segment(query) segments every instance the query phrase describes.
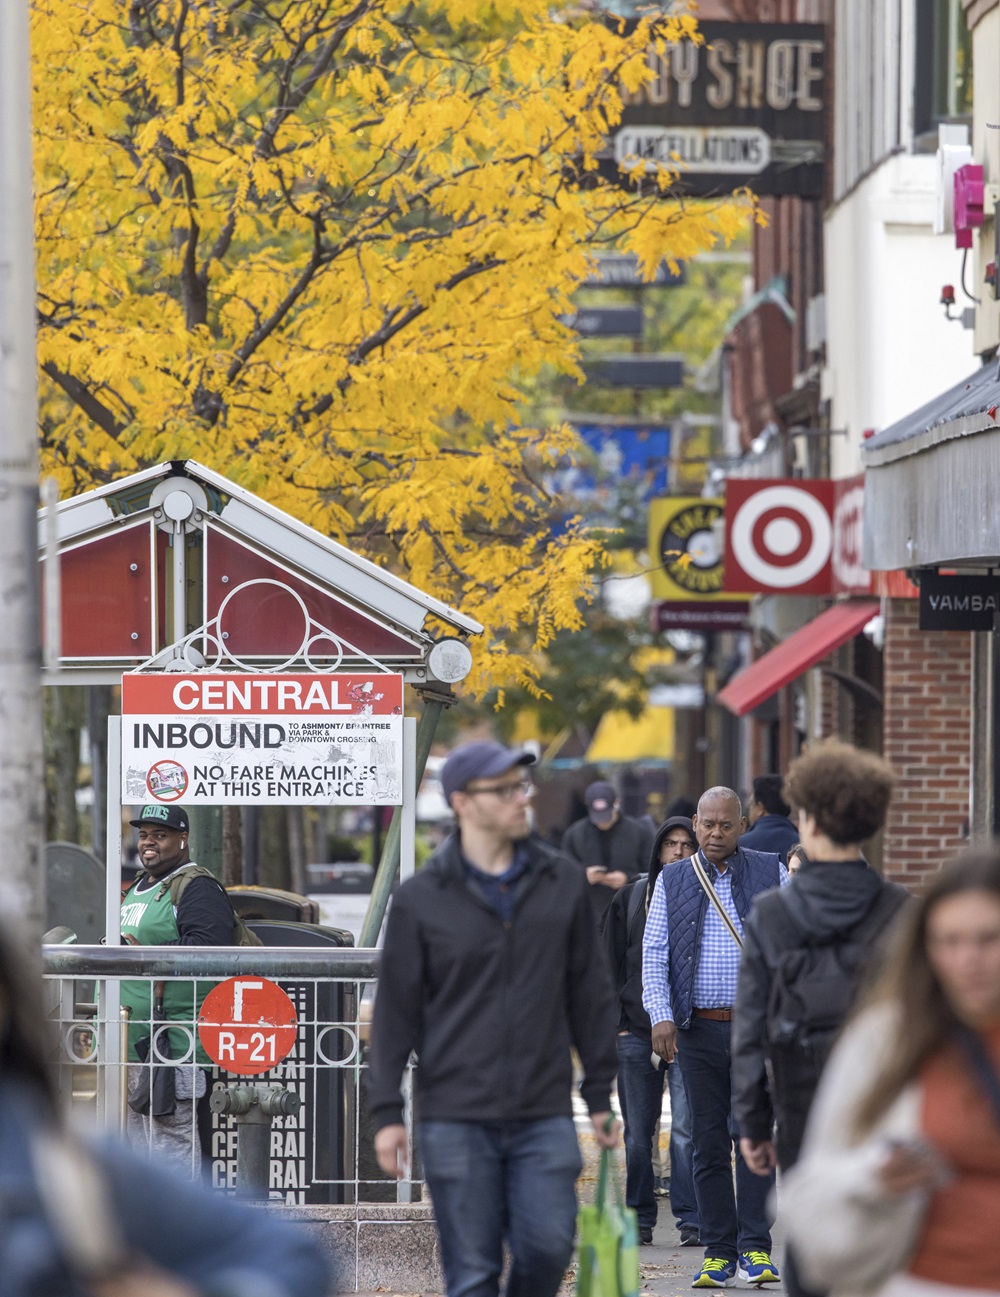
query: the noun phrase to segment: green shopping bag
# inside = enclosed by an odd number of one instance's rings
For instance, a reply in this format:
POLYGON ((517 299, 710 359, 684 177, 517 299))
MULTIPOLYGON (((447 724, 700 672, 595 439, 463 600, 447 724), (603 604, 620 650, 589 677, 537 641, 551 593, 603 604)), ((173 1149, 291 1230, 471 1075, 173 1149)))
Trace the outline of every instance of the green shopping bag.
POLYGON ((638 1226, 635 1210, 625 1207, 618 1177, 612 1173, 612 1149, 602 1148, 595 1203, 581 1206, 578 1211, 577 1267, 575 1289, 576 1297, 638 1297, 640 1287, 638 1226), (609 1180, 613 1187, 613 1201, 609 1201, 609 1180))

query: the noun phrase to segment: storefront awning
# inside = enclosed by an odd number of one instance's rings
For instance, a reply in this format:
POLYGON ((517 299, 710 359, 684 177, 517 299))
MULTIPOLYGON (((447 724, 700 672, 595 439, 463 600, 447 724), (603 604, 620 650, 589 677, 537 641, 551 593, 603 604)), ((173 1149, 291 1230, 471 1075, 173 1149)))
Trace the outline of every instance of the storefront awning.
POLYGON ((871 571, 905 570, 923 566, 992 563, 1000 552, 1000 513, 996 508, 996 484, 1000 471, 1000 368, 995 358, 973 374, 868 441, 862 447, 865 482, 863 564, 871 571))
POLYGON ((647 705, 636 719, 619 710, 606 712, 599 723, 586 754, 586 761, 592 763, 665 763, 673 760, 675 752, 675 716, 673 707, 647 705))
POLYGON ((838 603, 821 614, 735 676, 716 696, 716 701, 738 716, 743 716, 856 635, 880 610, 880 603, 874 599, 838 603))

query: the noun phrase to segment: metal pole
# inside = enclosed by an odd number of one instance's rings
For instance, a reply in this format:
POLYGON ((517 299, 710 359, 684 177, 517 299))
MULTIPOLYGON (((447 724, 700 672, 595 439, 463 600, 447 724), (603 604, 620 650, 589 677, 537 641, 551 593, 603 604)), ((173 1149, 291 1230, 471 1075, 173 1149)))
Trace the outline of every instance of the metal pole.
MULTIPOLYGON (((402 807, 396 806, 387 834, 359 941, 360 948, 374 948, 378 940, 401 855, 402 821, 402 807)), ((418 787, 423 775, 439 718, 444 708, 456 700, 452 696, 425 692, 423 696, 423 708, 417 727, 414 787, 418 787)))
POLYGON ((415 872, 416 802, 417 783, 416 774, 416 735, 417 723, 414 718, 406 717, 403 721, 403 801, 401 812, 400 880, 404 881, 415 872))
POLYGON ((38 471, 30 65, 27 0, 8 0, 0 6, 0 440, 0 599, 4 612, 0 625, 0 837, 8 847, 0 856, 0 907, 35 950, 42 931, 44 909, 43 830, 42 807, 43 769, 40 666, 41 658, 37 544, 38 471))
MULTIPOLYGON (((121 781, 121 717, 116 715, 107 717, 107 773, 106 844, 105 949, 116 950, 121 947, 120 923, 122 870, 122 821, 120 799, 121 781)), ((116 1033, 112 1026, 120 1017, 120 982, 115 978, 99 982, 98 1001, 100 1007, 98 1028, 103 1046, 105 1119, 108 1129, 114 1129, 116 1120, 121 1118, 123 1131, 126 1117, 128 1044, 127 1028, 116 1033)))

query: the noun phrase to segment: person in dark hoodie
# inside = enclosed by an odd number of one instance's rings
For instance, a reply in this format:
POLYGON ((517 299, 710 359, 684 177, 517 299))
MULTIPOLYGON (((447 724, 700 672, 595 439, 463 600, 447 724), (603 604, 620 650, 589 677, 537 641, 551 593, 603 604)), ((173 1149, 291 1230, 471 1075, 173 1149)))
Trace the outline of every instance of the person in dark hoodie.
POLYGON ((650 1019, 642 1004, 642 945, 648 907, 659 872, 698 850, 690 817, 672 815, 658 828, 653 842, 648 873, 639 875, 614 896, 604 928, 604 937, 618 992, 619 1018, 617 1041, 619 1106, 624 1126, 626 1162, 626 1204, 636 1210, 642 1243, 651 1243, 657 1214, 651 1145, 662 1106, 664 1071, 668 1076, 671 1110, 670 1162, 670 1202, 683 1246, 700 1246, 699 1228, 693 1181, 690 1118, 684 1084, 677 1062, 667 1065, 652 1056, 650 1019))
MULTIPOLYGON (((750 1170, 769 1175, 776 1164, 785 1172, 798 1160, 807 1118, 829 1050, 863 979, 871 974, 900 909, 912 899, 903 887, 884 881, 865 861, 861 846, 875 835, 885 821, 894 782, 892 770, 881 758, 833 739, 817 745, 791 763, 784 790, 797 809, 803 854, 799 870, 786 888, 759 895, 744 928, 744 945, 733 1012, 732 1054, 733 1108, 740 1130, 742 1155, 750 1170)), ((784 1273, 790 1294, 803 1293, 791 1256, 784 1273)))

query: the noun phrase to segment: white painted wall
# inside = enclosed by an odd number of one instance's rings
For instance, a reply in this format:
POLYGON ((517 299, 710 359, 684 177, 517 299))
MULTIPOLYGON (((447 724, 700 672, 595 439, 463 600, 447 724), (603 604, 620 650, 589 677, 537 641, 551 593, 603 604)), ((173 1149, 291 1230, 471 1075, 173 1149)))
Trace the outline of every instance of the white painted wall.
MULTIPOLYGON (((960 287, 961 253, 955 249, 953 235, 933 235, 935 156, 900 153, 887 159, 826 215, 825 234, 827 361, 823 376, 823 396, 831 401, 832 428, 847 430, 847 435, 831 438, 832 477, 848 477, 860 471, 859 447, 864 429, 882 430, 976 369, 972 331, 946 319, 939 301, 942 284, 954 284, 957 299, 953 314, 969 304, 960 287)), ((966 283, 975 292, 970 256, 966 283)))
MULTIPOLYGON (((973 31, 974 88, 973 159, 984 166, 984 180, 988 183, 1000 183, 1000 5, 985 14, 973 31)), ((986 266, 995 256, 994 223, 999 217, 995 212, 975 238, 977 287, 971 290, 982 299, 976 315, 975 348, 978 353, 1000 346, 1000 302, 992 298, 989 290, 983 282, 986 266)))

